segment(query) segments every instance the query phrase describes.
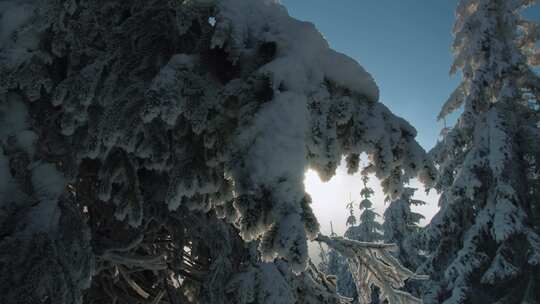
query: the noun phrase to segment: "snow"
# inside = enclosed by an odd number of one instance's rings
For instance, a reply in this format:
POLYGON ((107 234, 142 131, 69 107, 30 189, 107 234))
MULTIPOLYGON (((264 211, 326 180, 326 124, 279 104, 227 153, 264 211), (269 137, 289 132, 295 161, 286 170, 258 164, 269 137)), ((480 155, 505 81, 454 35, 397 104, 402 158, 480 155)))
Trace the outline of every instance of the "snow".
MULTIPOLYGON (((441 211, 435 216, 427 230, 432 254, 426 266, 435 278, 428 288, 427 298, 432 302, 459 303, 478 301, 477 293, 485 295, 483 301, 492 302, 506 301, 506 294, 514 294, 508 280, 522 276, 526 285, 527 260, 533 266, 538 256, 538 237, 532 224, 529 210, 532 198, 517 191, 532 186, 530 177, 524 175, 530 165, 522 161, 525 151, 531 149, 528 153, 537 154, 537 146, 533 148, 522 138, 535 137, 525 133, 531 126, 538 127, 536 118, 530 121, 524 118, 532 114, 537 106, 534 101, 530 104, 529 92, 537 92, 537 77, 526 65, 529 56, 533 55, 538 36, 535 29, 528 30, 527 22, 521 18, 520 10, 529 4, 525 1, 462 0, 459 4, 456 12, 457 18, 454 29, 455 38, 453 48, 455 59, 450 73, 461 71, 463 81, 444 106, 439 116, 440 119, 463 104, 463 111, 456 125, 430 153, 441 167, 436 187, 442 192, 440 201, 441 211), (518 30, 518 25, 525 23, 525 31, 518 30), (523 257, 517 250, 528 253, 529 257, 523 257)), ((526 294, 515 301, 529 301, 526 294)))
POLYGON ((303 91, 312 86, 322 84, 327 78, 368 98, 373 101, 377 101, 379 96, 378 88, 371 75, 364 70, 358 63, 351 58, 330 49, 328 43, 312 23, 300 21, 289 17, 285 8, 274 1, 264 0, 245 1, 241 0, 226 0, 220 2, 218 21, 216 28, 217 33, 213 40, 213 47, 220 47, 224 46, 223 33, 232 28, 232 35, 236 45, 248 49, 251 40, 255 37, 260 40, 276 42, 278 47, 276 59, 259 70, 263 73, 268 73, 271 77, 275 89, 284 86, 295 91, 303 91))
POLYGON ((32 157, 35 151, 35 145, 37 141, 38 137, 36 133, 32 131, 28 130, 20 131, 17 135, 17 146, 23 150, 28 152, 30 156, 31 157, 32 157))
MULTIPOLYGON (((171 91, 170 98, 172 101, 176 95, 181 88, 178 85, 180 75, 179 71, 186 70, 193 67, 197 62, 197 57, 184 54, 175 54, 161 70, 151 85, 150 91, 171 91)), ((172 102, 165 105, 161 104, 147 103, 141 116, 144 122, 149 122, 158 116, 160 116, 164 121, 170 125, 174 125, 179 114, 182 113, 182 104, 174 105, 172 102)), ((162 100, 166 98, 161 97, 162 100)))
POLYGON ((515 266, 510 263, 503 255, 503 253, 499 251, 493 260, 490 267, 486 271, 482 277, 481 282, 485 284, 493 284, 500 280, 504 281, 512 279, 519 275, 519 269, 515 266))
POLYGON ((487 124, 486 128, 489 133, 489 159, 488 157, 489 164, 494 176, 500 176, 507 165, 509 160, 509 156, 513 154, 512 148, 512 141, 508 136, 507 130, 505 130, 505 122, 503 117, 500 116, 505 115, 500 113, 495 109, 491 109, 486 115, 487 124))
MULTIPOLYGON (((350 58, 331 50, 327 42, 311 23, 299 21, 289 17, 286 9, 275 1, 256 0, 252 1, 227 0, 219 2, 214 27, 215 31, 212 37, 212 48, 226 48, 233 63, 237 64, 245 58, 253 55, 258 45, 263 42, 271 42, 276 44, 276 55, 257 69, 254 74, 266 76, 270 81, 273 94, 272 100, 261 105, 251 120, 246 120, 245 127, 235 133, 233 158, 241 159, 241 168, 231 167, 236 195, 240 198, 235 204, 240 216, 240 233, 245 240, 252 240, 262 236, 261 252, 267 261, 277 257, 286 257, 297 273, 306 267, 307 250, 306 233, 313 237, 317 231, 306 231, 307 227, 318 227, 311 224, 304 227, 305 215, 311 213, 310 207, 300 204, 306 195, 303 184, 304 173, 309 167, 308 155, 315 153, 321 156, 320 162, 338 162, 344 152, 337 148, 336 125, 348 123, 357 110, 354 104, 373 103, 378 100, 378 89, 372 77, 360 65, 350 58), (310 144, 314 123, 325 124, 323 115, 312 110, 314 100, 326 109, 329 123, 322 126, 324 132, 329 128, 328 137, 315 144, 310 144), (329 85, 352 96, 333 98, 329 92, 329 85), (327 150, 326 139, 333 140, 332 150, 327 150), (265 193, 272 194, 260 202, 265 193)), ((378 134, 368 133, 377 141, 387 139, 384 154, 390 164, 392 159, 391 148, 400 138, 398 134, 392 143, 386 136, 388 130, 380 126, 382 116, 390 111, 378 105, 373 108, 376 113, 371 122, 377 125, 378 134)), ((399 130, 405 124, 397 119, 395 129, 399 130)), ((168 72, 163 69, 163 79, 171 78, 168 72)), ((149 114, 144 120, 152 119, 157 114, 149 114)), ((416 132, 411 128, 411 135, 416 132)))
POLYGON ((24 27, 31 21, 35 8, 32 1, 27 1, 17 0, 15 1, 4 1, 0 2, 0 58, 5 55, 11 59, 6 62, 15 65, 29 56, 30 51, 37 49, 39 41, 37 34, 31 27, 24 27))
MULTIPOLYGON (((279 185, 280 179, 296 181, 303 180, 304 174, 307 167, 305 143, 306 139, 308 115, 305 96, 288 92, 278 94, 272 102, 264 105, 261 110, 257 113, 251 128, 241 133, 239 142, 253 142, 248 152, 246 164, 250 169, 250 178, 255 184, 266 185, 279 185)), ((299 188, 297 184, 283 183, 278 188, 272 189, 272 193, 280 200, 291 202, 300 201, 304 195, 303 187, 299 188)))
MULTIPOLYGON (((34 201, 29 215, 30 233, 54 231, 60 214, 59 206, 68 178, 76 177, 83 158, 90 157, 101 164, 97 170, 98 197, 113 207, 116 220, 127 222, 126 229, 172 217, 179 212, 159 211, 145 204, 167 203, 170 209, 196 211, 194 218, 213 217, 213 210, 223 210, 224 222, 208 222, 235 225, 244 241, 259 241, 259 256, 271 266, 285 260, 287 269, 257 269, 262 282, 270 282, 269 289, 280 289, 271 279, 279 273, 305 275, 310 269, 306 243, 317 236, 318 226, 303 185, 304 173, 312 165, 324 176, 332 176, 341 158, 345 155, 350 169, 354 167, 354 154, 370 153, 373 172, 384 181, 385 191, 398 196, 403 181, 431 168, 424 152, 414 140, 416 132, 407 122, 396 117, 378 101, 378 89, 371 76, 349 57, 331 50, 328 44, 312 24, 291 19, 277 0, 174 2, 182 29, 159 34, 172 36, 151 35, 154 28, 129 22, 143 14, 133 14, 126 22, 129 26, 115 25, 126 34, 121 39, 108 33, 108 22, 101 23, 101 6, 90 3, 80 7, 73 1, 66 3, 39 3, 37 13, 9 8, 21 16, 21 23, 5 27, 11 32, 7 47, 1 49, 0 60, 9 60, 7 86, 1 81, 3 91, 20 86, 24 100, 10 97, 1 112, 10 113, 1 119, 1 140, 12 136, 33 162, 27 168, 30 177, 28 194, 34 201), (55 158, 36 148, 37 135, 54 134, 41 139, 53 149, 73 142, 64 165, 44 161, 55 158), (39 102, 28 105, 34 109, 52 109, 59 120, 45 126, 54 130, 41 130, 42 120, 29 118, 26 99, 39 102), (67 73, 58 78, 48 71, 58 68, 54 60, 67 55, 67 73), (132 47, 152 47, 156 41, 170 47, 156 52, 130 53, 132 47), (260 46, 276 46, 276 53, 260 59, 260 46), (221 70, 221 65, 238 67, 238 74, 229 75, 221 70), (201 33, 188 26, 189 22, 200 22, 201 33), (25 54, 11 59, 11 51, 25 54), (170 54, 180 48, 185 54, 170 54), (195 6, 195 2, 205 6, 203 10, 195 6), (207 49, 210 38, 213 49, 207 49)), ((145 9, 171 11, 171 6, 159 1, 146 3, 145 9)), ((152 25, 172 26, 168 18, 152 19, 152 25)), ((6 175, 6 161, 0 158, 0 174, 6 175)), ((144 234, 151 232, 132 229, 128 232, 144 234)), ((77 218, 66 211, 66 220, 77 218)), ((294 301, 278 297, 275 302, 294 301)), ((272 301, 263 295, 259 302, 272 301)), ((289 286, 283 285, 284 290, 294 290, 289 286)))
POLYGON ((523 223, 527 217, 522 210, 516 207, 514 203, 506 198, 498 196, 496 204, 493 211, 493 223, 492 234, 495 240, 499 242, 503 242, 512 236, 524 231, 523 223))
POLYGON ((464 90, 462 85, 461 85, 457 87, 444 104, 440 112, 437 117, 439 120, 444 118, 456 110, 459 109, 463 102, 464 96, 464 90))
POLYGON ((28 110, 26 106, 19 96, 14 94, 6 94, 5 98, 6 98, 5 102, 0 103, 0 139, 3 140, 7 139, 8 136, 13 136, 25 130, 29 127, 28 122, 28 110))
POLYGON ((279 270, 274 263, 262 263, 254 267, 251 265, 247 271, 239 274, 227 285, 227 289, 230 294, 236 291, 244 291, 236 294, 235 303, 242 304, 257 303, 280 304, 296 303, 295 295, 291 292, 288 283, 284 280, 283 275, 279 270))
POLYGON ((0 49, 7 45, 9 41, 13 39, 13 34, 23 25, 29 20, 32 15, 32 7, 22 1, 2 1, 0 4, 0 49))
POLYGON ((33 207, 30 215, 33 220, 31 222, 33 228, 32 231, 53 232, 59 220, 60 212, 58 205, 58 199, 63 192, 66 184, 66 181, 62 173, 57 170, 54 165, 47 163, 35 163, 33 168, 31 170, 32 178, 31 176, 32 184, 36 196, 37 204, 33 207))
POLYGON ((37 139, 37 134, 29 129, 30 127, 27 107, 18 95, 9 93, 4 96, 6 100, 0 104, 0 142, 6 142, 10 137, 14 137, 16 146, 20 149, 28 153, 31 158, 33 156, 37 139))
POLYGON ((397 259, 391 254, 399 248, 394 244, 382 244, 362 242, 339 237, 329 237, 320 235, 317 240, 324 243, 341 254, 346 258, 349 265, 349 269, 354 277, 361 303, 371 303, 372 284, 380 288, 380 300, 386 300, 390 303, 403 304, 421 304, 422 300, 414 297, 410 294, 398 289, 404 287, 406 279, 425 280, 429 278, 425 276, 416 274, 401 265, 397 259))

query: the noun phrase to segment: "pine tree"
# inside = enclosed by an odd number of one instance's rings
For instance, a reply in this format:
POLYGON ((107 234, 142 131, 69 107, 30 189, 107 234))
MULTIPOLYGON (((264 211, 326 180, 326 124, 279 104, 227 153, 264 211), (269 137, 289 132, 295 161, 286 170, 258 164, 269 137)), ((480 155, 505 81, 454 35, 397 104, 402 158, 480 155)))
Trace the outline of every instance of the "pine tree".
POLYGON ((540 54, 535 45, 540 35, 540 24, 522 19, 519 11, 536 1, 526 0, 461 0, 457 6, 453 50, 455 57, 452 72, 461 71, 462 82, 444 105, 439 118, 463 106, 463 111, 454 127, 444 137, 431 152, 440 169, 436 185, 441 194, 439 204, 441 208, 428 227, 428 237, 431 256, 422 269, 430 274, 433 283, 425 287, 427 303, 536 303, 540 301, 539 285, 540 241, 537 220, 538 202, 532 193, 538 193, 537 163, 539 154, 538 103, 540 79, 531 69, 531 65, 538 65, 540 54))
POLYGON ((355 226, 357 223, 357 219, 354 213, 354 202, 351 198, 350 201, 346 206, 346 207, 349 212, 349 216, 347 217, 346 224, 347 227, 351 226, 355 226))
MULTIPOLYGON (((426 259, 425 255, 420 252, 422 245, 422 234, 423 230, 419 225, 420 220, 424 218, 424 216, 411 210, 411 206, 425 205, 425 202, 418 200, 412 198, 416 189, 407 187, 399 199, 391 201, 384 213, 383 232, 384 230, 384 242, 390 244, 397 244, 397 250, 394 254, 402 264, 410 270, 415 271, 426 259)), ((421 296, 423 288, 423 281, 414 281, 408 280, 404 289, 416 296, 421 296)))
POLYGON ((370 199, 374 193, 373 189, 370 188, 366 185, 370 178, 366 175, 362 176, 363 187, 360 193, 362 199, 359 204, 359 208, 361 212, 359 224, 355 226, 350 226, 345 233, 345 237, 354 240, 365 242, 379 242, 383 240, 382 225, 375 219, 380 216, 380 215, 375 212, 372 207, 372 203, 370 199))
MULTIPOLYGON (((360 194, 363 199, 359 205, 361 213, 359 223, 354 214, 355 202, 351 200, 346 206, 349 213, 346 224, 348 227, 344 235, 348 239, 365 242, 379 242, 383 240, 383 236, 381 232, 382 226, 375 220, 378 215, 372 208, 372 204, 370 200, 374 193, 372 189, 367 186, 368 178, 365 174, 362 178, 363 183, 363 187, 360 194)), ((345 257, 341 256, 334 248, 329 251, 329 260, 334 260, 333 266, 328 273, 335 275, 337 279, 337 289, 340 294, 346 297, 353 299, 353 303, 358 303, 359 297, 356 284, 349 268, 349 265, 345 257)), ((376 303, 376 300, 369 303, 376 303)))
POLYGON ((382 225, 384 233, 384 243, 397 244, 398 248, 397 257, 404 266, 410 269, 414 270, 423 263, 424 258, 419 251, 419 243, 421 228, 418 223, 424 218, 424 216, 411 210, 411 206, 425 205, 425 202, 418 200, 412 198, 416 189, 407 187, 399 199, 391 201, 384 213, 384 221, 382 225))
MULTIPOLYGON (((345 237, 354 240, 365 242, 379 242, 383 240, 382 225, 375 219, 380 216, 380 215, 375 212, 372 207, 372 203, 370 199, 374 194, 374 190, 367 186, 369 179, 368 175, 366 174, 362 176, 363 187, 360 193, 362 199, 359 204, 360 213, 360 220, 358 225, 349 227, 345 233, 345 237)), ((378 304, 380 291, 377 286, 370 286, 369 288, 373 290, 370 303, 374 304, 378 304)), ((345 276, 348 281, 351 276, 349 268, 345 276)), ((354 292, 355 298, 359 297, 356 292, 354 292)))
POLYGON ((402 193, 403 183, 416 176, 429 183, 435 172, 423 150, 414 139, 417 131, 378 102, 378 89, 371 76, 351 58, 332 50, 312 24, 292 19, 276 0, 210 0, 178 1, 149 0, 69 1, 60 0, 38 1, 1 1, 0 72, 0 254, 0 303, 9 303, 177 303, 256 303, 340 303, 334 286, 312 266, 307 257, 307 240, 318 237, 318 225, 303 187, 304 171, 311 166, 325 179, 332 177, 344 155, 351 173, 357 172, 360 153, 369 154, 372 172, 381 179, 385 193, 395 198, 402 193))
MULTIPOLYGON (((348 264, 346 258, 332 247, 328 248, 328 250, 324 250, 321 244, 321 253, 323 254, 322 259, 324 262, 319 265, 319 269, 334 280, 335 280, 336 288, 337 293, 342 296, 353 300, 357 298, 356 286, 348 268, 348 264)), ((330 237, 337 237, 334 231, 331 222, 331 232, 330 237)))

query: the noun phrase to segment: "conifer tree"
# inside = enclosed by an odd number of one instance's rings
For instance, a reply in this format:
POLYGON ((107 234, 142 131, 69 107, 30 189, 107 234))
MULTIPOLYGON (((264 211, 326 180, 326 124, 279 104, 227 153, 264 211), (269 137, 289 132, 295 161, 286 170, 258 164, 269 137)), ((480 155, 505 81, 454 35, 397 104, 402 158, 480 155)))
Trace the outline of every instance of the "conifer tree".
MULTIPOLYGON (((420 221, 424 216, 411 210, 411 206, 425 205, 425 202, 418 200, 412 198, 416 189, 410 188, 406 188, 401 197, 396 200, 391 201, 384 213, 383 232, 384 230, 384 242, 390 244, 397 244, 397 250, 394 254, 401 264, 414 272, 426 259, 425 254, 421 253, 423 237, 423 228, 418 225, 420 221)), ((416 296, 421 296, 423 289, 423 281, 410 280, 406 282, 405 289, 416 296)))
POLYGON ((442 108, 439 119, 462 106, 463 110, 456 124, 431 151, 440 171, 435 187, 441 192, 440 210, 430 223, 428 230, 430 257, 422 269, 430 275, 432 284, 425 288, 425 303, 540 303, 539 267, 540 259, 540 239, 538 235, 538 201, 534 193, 538 193, 538 159, 539 155, 538 102, 540 79, 531 68, 539 63, 540 53, 536 47, 540 32, 540 24, 522 18, 519 12, 536 1, 528 0, 461 0, 457 6, 453 48, 455 58, 451 72, 461 71, 462 81, 442 108))
POLYGON ((351 198, 349 202, 346 206, 346 207, 349 212, 349 216, 347 217, 346 224, 347 227, 351 226, 355 226, 357 223, 357 219, 354 213, 354 202, 351 198))
MULTIPOLYGON (((398 198, 406 181, 416 176, 429 183, 434 177, 434 169, 424 151, 414 139, 417 131, 378 102, 378 88, 370 75, 352 59, 333 50, 312 24, 291 18, 284 7, 274 0, 200 0, 184 1, 138 0, 128 1, 16 0, 0 2, 0 221, 0 303, 263 303, 340 303, 334 287, 308 260, 307 241, 318 236, 318 224, 303 185, 305 168, 312 167, 326 180, 332 177, 344 155, 351 173, 357 172, 360 153, 369 154, 373 172, 382 182, 385 193, 398 198)), ((382 268, 392 281, 390 291, 401 286, 404 270, 382 268)))
POLYGON ((402 195, 396 200, 391 201, 384 213, 384 221, 382 225, 384 233, 384 242, 398 245, 397 257, 404 266, 414 271, 423 261, 423 257, 420 253, 419 244, 421 228, 419 225, 424 216, 411 210, 411 206, 425 205, 425 202, 418 200, 412 198, 416 189, 410 188, 406 188, 402 195))
MULTIPOLYGON (((366 174, 362 177, 363 187, 360 193, 362 200, 358 206, 361 211, 359 222, 354 214, 355 202, 351 200, 345 207, 350 212, 346 222, 347 229, 344 235, 348 239, 365 242, 379 242, 383 240, 381 231, 382 225, 375 220, 378 215, 372 208, 372 204, 370 200, 374 193, 372 189, 367 186, 369 179, 366 174)), ((338 257, 334 257, 336 262, 330 273, 336 276, 337 280, 338 292, 345 297, 352 298, 354 303, 359 303, 359 297, 356 284, 349 268, 346 258, 337 253, 333 248, 330 252, 338 257)), ((377 300, 370 302, 374 304, 377 300)))
POLYGON ((370 199, 374 194, 374 191, 367 184, 370 178, 366 175, 362 176, 363 187, 361 190, 360 195, 362 199, 359 204, 360 213, 361 212, 358 226, 351 225, 346 231, 344 236, 350 239, 365 242, 379 242, 383 240, 382 225, 375 219, 380 216, 380 215, 375 212, 372 207, 372 203, 370 199))
MULTIPOLYGON (((333 278, 336 282, 336 290, 340 296, 353 299, 353 303, 356 303, 357 294, 356 293, 356 286, 348 268, 348 264, 345 257, 333 248, 328 248, 328 250, 323 250, 321 245, 322 253, 325 255, 321 258, 324 262, 319 269, 333 278)), ((331 232, 330 237, 337 237, 337 235, 334 231, 331 222, 331 232)))

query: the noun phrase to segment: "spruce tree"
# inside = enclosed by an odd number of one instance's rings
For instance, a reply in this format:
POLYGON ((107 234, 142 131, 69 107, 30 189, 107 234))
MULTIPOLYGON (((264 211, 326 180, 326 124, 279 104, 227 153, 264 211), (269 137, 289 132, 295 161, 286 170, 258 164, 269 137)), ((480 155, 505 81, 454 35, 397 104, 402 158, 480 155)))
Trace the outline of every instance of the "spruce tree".
POLYGON ((375 212, 372 207, 372 203, 370 199, 374 194, 374 190, 366 185, 370 178, 366 175, 362 176, 363 187, 361 190, 360 195, 362 199, 359 204, 359 208, 361 212, 359 219, 359 224, 350 226, 346 231, 344 236, 350 239, 365 242, 379 242, 383 240, 382 225, 375 219, 380 216, 380 215, 375 212))
MULTIPOLYGON (((356 293, 356 286, 348 268, 348 264, 346 258, 336 250, 330 246, 326 251, 321 245, 321 257, 322 261, 319 265, 319 269, 334 280, 335 280, 336 288, 337 293, 342 296, 348 298, 355 300, 357 298, 356 293)), ((331 232, 330 237, 337 237, 332 227, 332 222, 331 224, 331 232)), ((352 302, 356 304, 356 301, 352 302)))
POLYGON ((424 216, 411 210, 411 206, 425 205, 425 202, 418 200, 412 198, 416 189, 410 188, 406 188, 402 195, 396 200, 391 201, 384 213, 384 221, 382 225, 384 233, 384 242, 396 244, 398 248, 396 255, 402 264, 409 269, 414 270, 423 262, 423 257, 419 251, 421 227, 419 225, 420 220, 424 219, 424 216))
MULTIPOLYGON (((360 193, 362 200, 358 205, 361 213, 359 222, 354 214, 355 202, 351 200, 346 206, 349 213, 346 223, 347 229, 344 235, 348 239, 365 242, 379 242, 384 239, 381 232, 382 226, 375 220, 378 215, 372 208, 372 204, 370 200, 374 193, 372 189, 367 186, 368 179, 367 175, 362 176, 363 187, 360 193)), ((353 303, 359 303, 358 291, 347 262, 345 258, 340 255, 336 260, 336 264, 331 273, 337 277, 338 292, 342 295, 353 299, 353 303)), ((332 250, 333 254, 337 251, 332 250)))
MULTIPOLYGON (((384 213, 383 232, 384 230, 384 243, 397 244, 397 249, 394 254, 401 263, 410 270, 415 271, 426 259, 425 255, 421 251, 423 236, 423 228, 418 225, 420 221, 424 216, 411 210, 411 206, 425 205, 425 202, 418 200, 412 198, 416 189, 410 188, 406 188, 401 197, 396 200, 391 201, 384 213)), ((406 282, 405 289, 406 290, 416 296, 421 296, 423 288, 423 281, 410 280, 406 282)))
POLYGON ((522 19, 520 11, 536 1, 526 0, 461 0, 457 6, 453 50, 455 59, 451 72, 461 71, 462 81, 443 107, 439 119, 462 106, 463 110, 456 124, 430 152, 440 169, 435 187, 441 192, 439 204, 441 208, 428 227, 430 258, 421 269, 430 275, 432 281, 425 289, 425 303, 540 303, 539 267, 540 259, 540 241, 537 222, 538 204, 536 197, 538 182, 537 168, 539 152, 538 103, 540 80, 530 67, 540 62, 536 43, 540 35, 540 24, 522 19))
MULTIPOLYGON (((14 0, 0 2, 2 33, 0 37, 0 175, 0 303, 242 303, 340 303, 333 285, 308 261, 307 240, 318 237, 318 225, 303 187, 304 171, 311 166, 325 179, 331 178, 344 155, 351 173, 357 172, 360 153, 369 154, 373 172, 381 179, 385 193, 398 198, 406 181, 416 176, 429 183, 435 173, 424 151, 414 139, 417 131, 378 102, 378 88, 370 75, 352 59, 332 50, 312 24, 294 20, 277 1, 257 0, 130 1, 14 0)), ((400 287, 402 276, 392 277, 393 269, 383 268, 394 283, 387 286, 400 287)), ((356 252, 369 248, 364 243, 356 252)))

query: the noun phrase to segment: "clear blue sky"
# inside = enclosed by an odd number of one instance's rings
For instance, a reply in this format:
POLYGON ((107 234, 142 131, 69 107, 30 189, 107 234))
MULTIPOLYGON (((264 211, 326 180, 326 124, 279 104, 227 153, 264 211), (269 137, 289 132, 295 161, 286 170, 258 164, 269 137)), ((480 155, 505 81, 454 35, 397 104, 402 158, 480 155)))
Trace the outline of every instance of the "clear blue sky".
MULTIPOLYGON (((458 0, 280 0, 288 9, 290 15, 299 19, 312 22, 323 34, 333 48, 355 59, 372 74, 380 88, 382 102, 396 114, 408 120, 418 131, 417 139, 426 149, 430 149, 436 143, 442 124, 437 122, 436 118, 441 106, 459 82, 459 75, 451 77, 448 72, 452 61, 450 49, 452 38, 451 30, 454 22, 454 11, 458 0)), ((538 6, 527 13, 527 18, 540 19, 540 9, 538 6)))

